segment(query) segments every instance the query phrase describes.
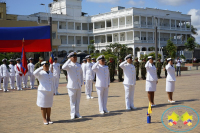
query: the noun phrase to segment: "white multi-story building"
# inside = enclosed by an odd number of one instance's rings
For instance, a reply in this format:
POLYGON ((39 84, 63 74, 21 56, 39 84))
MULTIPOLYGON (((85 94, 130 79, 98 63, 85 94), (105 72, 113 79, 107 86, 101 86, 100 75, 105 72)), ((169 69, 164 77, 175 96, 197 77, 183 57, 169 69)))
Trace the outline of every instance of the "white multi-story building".
POLYGON ((86 16, 86 13, 82 13, 82 0, 58 0, 50 4, 50 13, 37 13, 32 15, 26 16, 18 16, 18 20, 38 21, 38 23, 47 23, 47 16, 52 16, 53 23, 57 25, 58 32, 58 36, 61 40, 61 45, 57 50, 66 53, 73 51, 84 52, 88 52, 88 45, 90 44, 90 40, 94 40, 94 44, 96 48, 96 52, 101 52, 106 50, 106 45, 109 45, 111 43, 115 43, 126 44, 130 50, 132 50, 133 54, 136 55, 138 51, 150 51, 150 47, 155 47, 155 30, 156 22, 157 20, 158 34, 158 46, 161 47, 166 46, 167 40, 171 38, 174 44, 179 47, 183 46, 188 37, 191 33, 191 16, 180 12, 176 11, 163 10, 155 8, 136 8, 134 7, 125 9, 124 7, 117 7, 111 8, 111 12, 105 13, 100 14, 92 16, 86 16), (189 28, 185 25, 188 24, 189 28))

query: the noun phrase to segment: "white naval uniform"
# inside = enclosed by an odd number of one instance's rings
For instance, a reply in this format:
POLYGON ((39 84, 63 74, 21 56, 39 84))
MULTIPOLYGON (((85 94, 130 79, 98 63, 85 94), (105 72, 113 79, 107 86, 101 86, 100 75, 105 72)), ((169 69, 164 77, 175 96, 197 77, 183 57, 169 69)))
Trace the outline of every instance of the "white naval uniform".
POLYGON ((10 74, 10 78, 9 76, 10 82, 10 87, 11 89, 15 89, 15 71, 14 66, 15 65, 9 64, 10 74))
MULTIPOLYGON (((84 68, 86 64, 86 63, 82 63, 81 66, 82 72, 84 68)), ((87 91, 85 81, 83 83, 85 87, 85 93, 87 96, 87 91)))
MULTIPOLYGON (((55 88, 55 94, 58 94, 59 78, 60 78, 60 65, 61 64, 57 63, 54 62, 52 66, 53 66, 53 77, 55 88)), ((51 71, 51 68, 50 69, 51 71)))
POLYGON ((37 106, 44 108, 48 108, 52 107, 53 103, 53 97, 54 93, 55 89, 54 91, 53 73, 50 71, 49 70, 49 74, 45 71, 43 70, 43 66, 41 66, 41 67, 37 69, 33 72, 34 76, 38 79, 40 83, 38 87, 37 98, 37 103, 36 101, 37 106))
POLYGON ((17 91, 18 90, 22 90, 22 76, 21 77, 20 74, 22 75, 21 69, 21 66, 18 62, 15 66, 15 70, 16 74, 15 72, 16 80, 17 91), (17 68, 18 65, 19 71, 17 68))
POLYGON ((4 64, 2 64, 1 67, 1 74, 3 78, 3 90, 6 91, 7 91, 8 87, 8 83, 10 74, 6 65, 4 64))
POLYGON ((134 108, 134 93, 136 81, 136 75, 135 66, 132 64, 127 63, 127 61, 122 62, 119 66, 120 67, 123 69, 124 75, 124 81, 123 81, 125 92, 125 99, 126 109, 129 109, 134 108))
POLYGON ((176 79, 175 74, 175 68, 169 64, 167 65, 165 66, 167 67, 165 67, 167 71, 166 86, 166 92, 174 92, 175 88, 175 83, 176 79))
POLYGON ((101 112, 105 111, 105 112, 109 111, 107 109, 107 105, 108 91, 110 83, 110 76, 108 66, 102 65, 99 64, 99 61, 98 61, 93 65, 92 69, 96 74, 96 84, 95 84, 97 91, 98 99, 99 107, 99 111, 101 112))
POLYGON ((69 58, 64 64, 62 67, 63 70, 67 70, 68 76, 68 84, 67 82, 68 93, 70 98, 70 102, 71 114, 70 112, 71 118, 74 118, 76 116, 80 116, 79 112, 79 108, 81 93, 81 87, 83 83, 83 74, 81 66, 79 63, 73 63, 69 58))
POLYGON ((92 87, 94 78, 94 74, 92 73, 94 73, 92 69, 93 64, 92 63, 88 63, 88 62, 84 65, 83 70, 83 78, 85 82, 86 90, 86 95, 89 97, 91 97, 92 87))
POLYGON ((157 77, 157 70, 154 64, 153 66, 148 60, 147 63, 145 65, 146 71, 147 69, 146 84, 146 91, 148 91, 152 92, 156 91, 156 86, 158 78, 157 77))
MULTIPOLYGON (((0 71, 0 90, 2 90, 1 88, 1 84, 2 76, 0 71)), ((0 65, 0 69, 1 71, 1 67, 0 65)))
POLYGON ((34 69, 34 64, 33 63, 29 63, 28 66, 28 75, 30 78, 30 88, 33 89, 34 88, 35 76, 33 75, 34 69))
POLYGON ((23 73, 22 77, 22 80, 23 88, 29 88, 27 87, 28 77, 28 71, 25 75, 23 73))

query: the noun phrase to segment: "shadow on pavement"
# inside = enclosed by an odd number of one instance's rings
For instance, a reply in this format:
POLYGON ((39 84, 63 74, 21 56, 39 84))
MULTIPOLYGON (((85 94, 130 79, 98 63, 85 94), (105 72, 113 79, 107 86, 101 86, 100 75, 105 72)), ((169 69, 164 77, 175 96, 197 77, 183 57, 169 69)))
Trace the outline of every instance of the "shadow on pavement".
POLYGON ((110 116, 121 115, 123 113, 112 113, 115 111, 113 111, 107 114, 99 114, 87 116, 83 116, 86 117, 106 117, 110 116))
POLYGON ((69 123, 80 122, 84 122, 90 120, 92 120, 92 118, 87 118, 83 117, 82 119, 78 119, 68 120, 62 120, 54 121, 54 123, 69 123))

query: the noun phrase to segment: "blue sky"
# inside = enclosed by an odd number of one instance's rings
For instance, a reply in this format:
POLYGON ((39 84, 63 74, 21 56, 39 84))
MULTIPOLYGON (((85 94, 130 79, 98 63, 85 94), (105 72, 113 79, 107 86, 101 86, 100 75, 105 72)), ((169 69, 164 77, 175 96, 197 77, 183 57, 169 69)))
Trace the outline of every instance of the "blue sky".
MULTIPOLYGON (((198 28, 198 34, 196 37, 197 42, 200 43, 200 0, 83 0, 82 5, 82 11, 87 13, 90 15, 95 15, 101 13, 110 12, 110 8, 117 6, 123 6, 127 8, 134 7, 140 7, 138 8, 144 7, 155 8, 172 10, 173 11, 179 11, 185 14, 189 14, 192 15, 192 23, 194 27, 198 28)), ((39 5, 42 3, 46 4, 46 6, 54 0, 0 0, 1 1, 6 1, 8 9, 8 14, 27 15, 28 15, 39 12, 45 12, 45 10, 44 6, 39 5)))
MULTIPOLYGON (((127 8, 132 7, 147 7, 154 8, 156 7, 160 9, 166 9, 170 10, 184 12, 182 13, 186 14, 188 13, 190 9, 200 9, 200 0, 83 0, 82 5, 82 11, 85 12, 89 13, 89 15, 93 15, 101 13, 109 12, 111 7, 119 6, 123 6, 127 8)), ((32 14, 38 12, 45 12, 45 11, 44 7, 39 4, 43 3, 47 5, 53 1, 54 0, 5 0, 7 4, 8 8, 8 13, 11 14, 27 15, 32 14)))

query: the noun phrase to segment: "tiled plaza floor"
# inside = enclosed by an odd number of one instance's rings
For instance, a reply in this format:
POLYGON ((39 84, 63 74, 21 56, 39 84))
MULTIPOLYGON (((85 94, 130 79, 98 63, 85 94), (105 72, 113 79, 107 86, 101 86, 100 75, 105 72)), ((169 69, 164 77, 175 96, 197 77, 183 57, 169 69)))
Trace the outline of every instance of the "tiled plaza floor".
MULTIPOLYGON (((61 75, 59 87, 59 91, 61 94, 54 97, 54 102, 53 104, 51 118, 54 124, 46 125, 43 124, 42 117, 40 112, 40 108, 36 106, 37 90, 31 90, 27 89, 22 91, 11 90, 10 92, 4 92, 0 91, 0 133, 9 133, 14 132, 21 133, 39 133, 43 132, 70 133, 80 133, 84 132, 91 133, 101 132, 126 133, 162 133, 171 132, 166 129, 163 125, 161 121, 161 117, 164 111, 170 107, 177 105, 183 105, 188 106, 196 110, 200 115, 200 70, 191 69, 193 70, 182 72, 182 77, 177 77, 176 88, 174 94, 174 98, 177 102, 174 104, 169 104, 167 101, 167 95, 165 89, 166 78, 159 79, 159 82, 157 86, 157 90, 155 94, 155 104, 157 104, 157 107, 153 108, 152 119, 152 123, 147 125, 146 120, 146 116, 148 104, 147 94, 145 91, 145 80, 141 80, 137 81, 135 89, 135 96, 134 100, 135 106, 139 109, 132 111, 125 111, 125 101, 124 90, 122 82, 116 82, 110 84, 109 93, 107 109, 112 112, 110 114, 100 115, 98 109, 98 102, 97 95, 95 89, 93 93, 94 99, 87 100, 84 92, 84 85, 82 88, 82 92, 80 106, 80 113, 83 117, 82 119, 70 120, 70 116, 69 97, 67 93, 66 84, 65 80, 64 75, 61 75)), ((196 133, 200 132, 200 123, 196 128, 189 132, 196 133)))

